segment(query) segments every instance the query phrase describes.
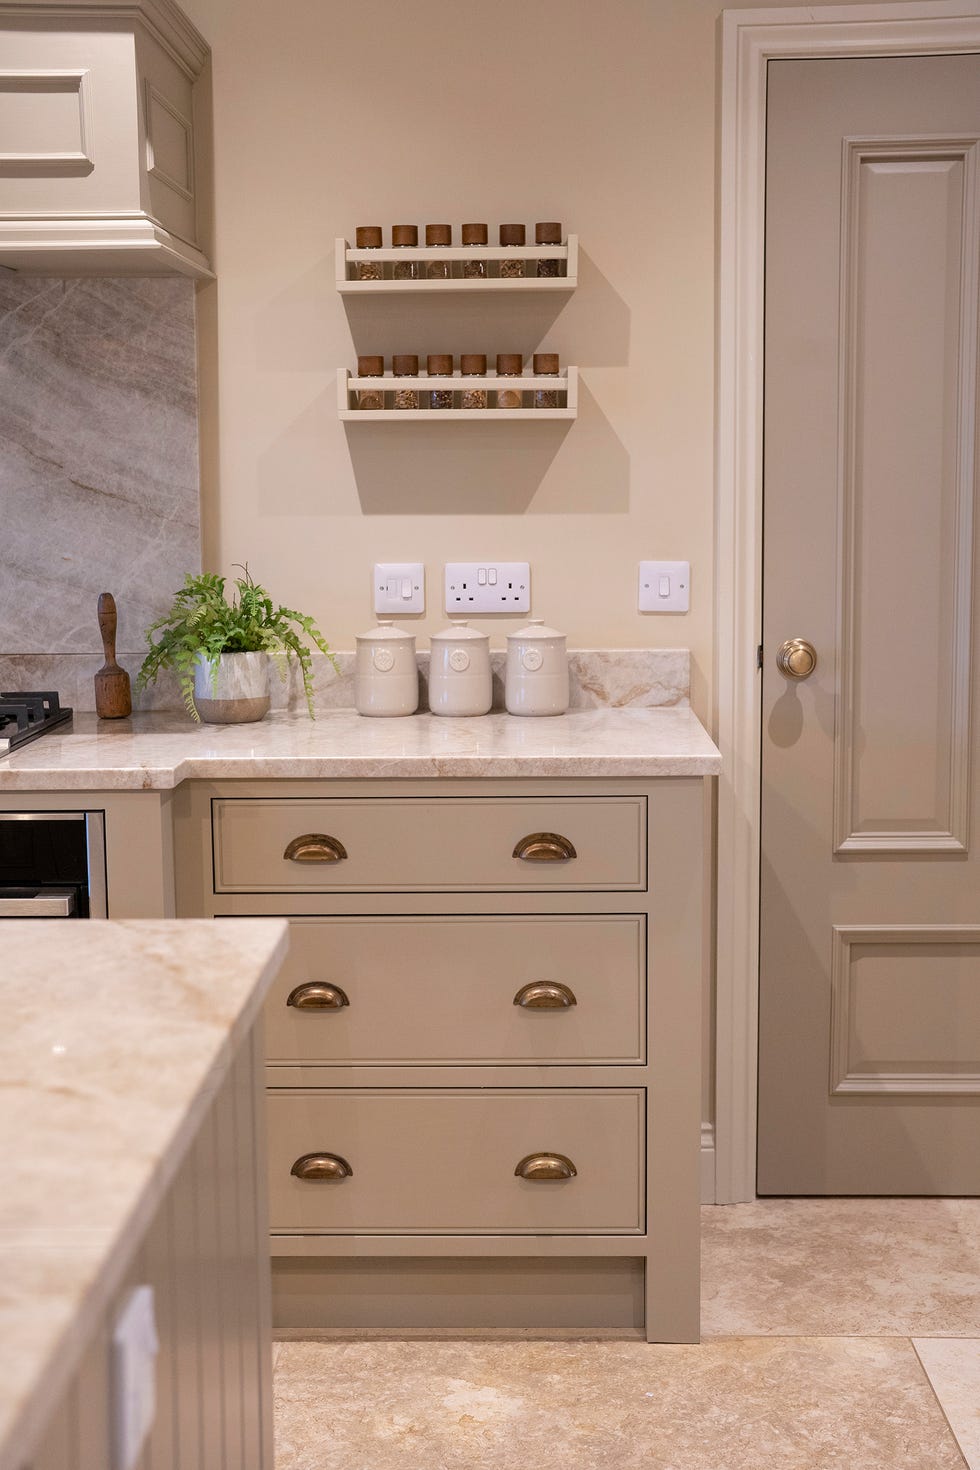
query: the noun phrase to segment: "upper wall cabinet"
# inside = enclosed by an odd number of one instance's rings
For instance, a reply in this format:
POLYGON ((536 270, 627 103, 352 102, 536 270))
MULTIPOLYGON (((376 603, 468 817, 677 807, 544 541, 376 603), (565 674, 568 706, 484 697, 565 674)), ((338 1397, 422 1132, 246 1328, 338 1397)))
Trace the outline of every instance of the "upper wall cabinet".
POLYGON ((212 275, 208 261, 210 140, 209 47, 171 0, 102 0, 91 6, 45 0, 0 0, 0 265, 37 275, 212 275))

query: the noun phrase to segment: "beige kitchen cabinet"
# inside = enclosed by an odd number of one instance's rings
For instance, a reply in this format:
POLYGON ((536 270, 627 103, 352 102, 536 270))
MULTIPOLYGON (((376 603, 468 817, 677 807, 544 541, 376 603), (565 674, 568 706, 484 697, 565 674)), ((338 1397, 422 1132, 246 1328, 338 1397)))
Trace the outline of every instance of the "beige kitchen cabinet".
POLYGON ((104 0, 97 8, 39 0, 0 1, 0 265, 34 274, 59 275, 178 274, 208 278, 210 132, 209 47, 172 0, 104 0))
POLYGON ((174 793, 177 913, 186 916, 284 915, 291 919, 291 950, 266 1009, 274 1322, 281 1335, 365 1329, 630 1333, 661 1341, 697 1341, 699 1328, 700 997, 702 956, 704 781, 693 776, 652 779, 226 780, 187 782, 174 793))

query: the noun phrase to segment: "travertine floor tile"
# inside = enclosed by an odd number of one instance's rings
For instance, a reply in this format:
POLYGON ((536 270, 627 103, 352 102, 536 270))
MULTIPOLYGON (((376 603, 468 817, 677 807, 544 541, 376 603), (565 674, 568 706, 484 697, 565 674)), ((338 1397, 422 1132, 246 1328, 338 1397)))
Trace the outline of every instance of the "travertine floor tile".
POLYGON ((276 1372, 276 1470, 769 1470, 963 1470, 962 1458, 909 1342, 884 1339, 767 1339, 679 1347, 628 1343, 284 1343, 276 1372))
POLYGON ((940 1336, 980 1336, 980 1199, 870 1199, 771 1200, 702 1210, 702 1333, 704 1337, 789 1335, 940 1336))
POLYGON ((980 1470, 980 1339, 939 1339, 915 1339, 914 1346, 958 1442, 970 1470, 980 1470))

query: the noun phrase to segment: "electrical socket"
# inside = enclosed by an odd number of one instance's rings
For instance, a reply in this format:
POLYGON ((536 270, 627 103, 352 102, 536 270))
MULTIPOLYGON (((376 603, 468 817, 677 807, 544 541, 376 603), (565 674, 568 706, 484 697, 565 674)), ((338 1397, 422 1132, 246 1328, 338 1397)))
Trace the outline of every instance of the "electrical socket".
POLYGON ((530 563, 483 561, 476 563, 446 563, 445 568, 445 605, 447 613, 456 615, 490 613, 520 614, 530 612, 530 563))

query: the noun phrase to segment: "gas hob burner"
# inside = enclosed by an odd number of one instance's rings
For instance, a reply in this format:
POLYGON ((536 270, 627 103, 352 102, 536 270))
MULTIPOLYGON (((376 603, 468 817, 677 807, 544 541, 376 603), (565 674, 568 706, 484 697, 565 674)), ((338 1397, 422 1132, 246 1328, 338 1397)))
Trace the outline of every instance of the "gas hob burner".
POLYGON ((0 692, 0 757, 72 719, 73 711, 71 707, 61 707, 58 694, 52 691, 21 691, 17 692, 0 692))

